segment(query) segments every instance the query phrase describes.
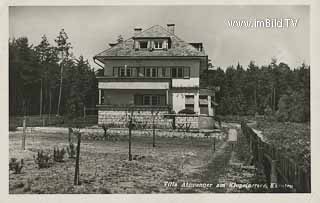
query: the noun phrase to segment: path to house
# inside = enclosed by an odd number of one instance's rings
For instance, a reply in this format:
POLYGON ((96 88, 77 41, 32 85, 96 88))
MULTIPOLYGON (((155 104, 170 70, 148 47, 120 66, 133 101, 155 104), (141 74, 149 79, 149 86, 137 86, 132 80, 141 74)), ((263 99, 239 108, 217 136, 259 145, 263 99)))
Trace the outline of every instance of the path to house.
MULTIPOLYGON (((240 189, 238 184, 243 184, 251 183, 256 173, 256 167, 248 165, 244 160, 240 160, 239 154, 236 149, 232 150, 232 146, 231 143, 233 142, 234 134, 232 134, 230 138, 220 145, 220 146, 213 155, 210 162, 207 167, 204 171, 201 181, 207 183, 211 183, 214 185, 210 188, 210 192, 225 193, 239 192, 245 189, 240 189)), ((235 148, 239 148, 239 150, 245 150, 245 146, 236 145, 235 148)), ((231 128, 237 128, 239 137, 240 130, 238 125, 234 126, 232 124, 231 128)))

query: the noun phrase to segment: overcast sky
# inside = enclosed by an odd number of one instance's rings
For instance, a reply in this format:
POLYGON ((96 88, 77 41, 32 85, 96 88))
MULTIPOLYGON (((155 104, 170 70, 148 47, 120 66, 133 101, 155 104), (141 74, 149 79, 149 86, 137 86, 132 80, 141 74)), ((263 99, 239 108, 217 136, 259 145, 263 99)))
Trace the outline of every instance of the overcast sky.
POLYGON ((309 7, 305 6, 98 6, 43 7, 37 6, 21 7, 10 7, 9 14, 10 25, 9 32, 11 38, 24 36, 28 37, 30 43, 36 45, 40 42, 42 34, 46 35, 50 43, 54 44, 54 39, 63 27, 66 31, 73 46, 73 52, 76 57, 82 55, 88 59, 93 67, 98 68, 93 62, 92 57, 96 54, 108 48, 108 43, 114 42, 120 34, 126 39, 132 36, 134 27, 141 27, 143 30, 157 24, 165 27, 168 22, 176 25, 175 32, 178 36, 188 42, 203 42, 206 51, 214 66, 225 67, 239 63, 246 67, 251 59, 259 65, 264 65, 269 63, 272 57, 276 57, 280 61, 287 63, 293 68, 304 62, 310 64, 309 38, 310 30, 309 7), (289 18, 287 17, 299 20, 296 28, 232 28, 228 26, 228 20, 243 19, 260 19, 289 18))

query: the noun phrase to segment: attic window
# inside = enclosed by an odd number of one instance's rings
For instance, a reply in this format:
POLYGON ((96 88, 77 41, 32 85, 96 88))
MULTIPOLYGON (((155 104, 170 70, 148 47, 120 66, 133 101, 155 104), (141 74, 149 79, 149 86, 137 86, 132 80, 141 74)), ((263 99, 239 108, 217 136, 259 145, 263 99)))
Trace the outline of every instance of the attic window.
POLYGON ((162 45, 163 42, 161 41, 155 41, 154 44, 154 48, 157 49, 162 49, 163 48, 162 45))
POLYGON ((138 42, 140 43, 140 48, 143 48, 141 49, 145 48, 145 50, 148 46, 148 42, 146 41, 142 41, 138 42))

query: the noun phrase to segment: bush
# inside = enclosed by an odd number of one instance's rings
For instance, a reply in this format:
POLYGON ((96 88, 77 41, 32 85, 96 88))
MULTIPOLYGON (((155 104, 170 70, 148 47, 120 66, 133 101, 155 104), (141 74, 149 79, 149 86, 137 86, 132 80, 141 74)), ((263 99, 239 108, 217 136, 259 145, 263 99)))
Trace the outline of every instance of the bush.
POLYGON ((17 163, 17 159, 15 158, 11 158, 9 164, 9 170, 14 171, 14 174, 20 174, 22 169, 24 165, 24 161, 22 158, 19 163, 18 161, 17 163))
POLYGON ((39 169, 43 168, 47 168, 51 166, 52 164, 51 157, 49 153, 45 152, 42 150, 40 151, 38 151, 37 156, 34 156, 35 163, 37 164, 39 169))
POLYGON ((54 147, 54 152, 53 157, 54 161, 59 162, 63 162, 64 156, 66 152, 64 148, 60 149, 58 147, 54 147))
POLYGON ((189 109, 184 109, 180 111, 179 110, 178 114, 195 114, 195 112, 193 110, 189 109))

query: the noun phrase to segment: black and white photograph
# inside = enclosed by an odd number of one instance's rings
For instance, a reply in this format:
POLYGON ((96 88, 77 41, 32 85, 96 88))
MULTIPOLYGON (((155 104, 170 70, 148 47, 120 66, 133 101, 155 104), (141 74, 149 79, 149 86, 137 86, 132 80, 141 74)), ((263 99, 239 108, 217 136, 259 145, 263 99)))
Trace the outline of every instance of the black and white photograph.
POLYGON ((311 193, 313 179, 311 175, 311 124, 310 73, 311 69, 310 48, 310 5, 228 5, 87 5, 33 6, 13 5, 8 7, 9 18, 8 51, 8 129, 8 163, 3 160, 3 165, 8 166, 8 191, 9 195, 24 194, 154 194, 275 193, 311 193))

